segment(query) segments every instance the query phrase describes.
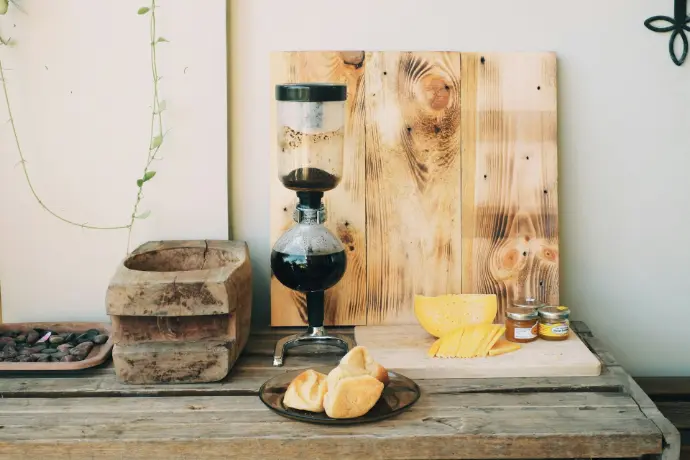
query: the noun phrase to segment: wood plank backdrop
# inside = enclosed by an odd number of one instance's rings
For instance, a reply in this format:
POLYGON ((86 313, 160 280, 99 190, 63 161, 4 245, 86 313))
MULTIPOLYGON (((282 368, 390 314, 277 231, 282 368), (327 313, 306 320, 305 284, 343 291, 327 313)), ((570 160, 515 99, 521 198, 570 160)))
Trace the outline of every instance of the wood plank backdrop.
MULTIPOLYGON (((338 82, 348 85, 344 178, 340 186, 325 195, 328 217, 327 227, 343 241, 349 260, 344 279, 326 294, 326 325, 401 324, 414 323, 413 294, 434 295, 449 293, 497 293, 499 300, 498 321, 502 321, 505 307, 514 299, 533 295, 553 304, 559 303, 558 205, 557 176, 557 99, 556 56, 552 53, 511 53, 308 51, 271 53, 271 134, 275 140, 275 104, 272 85, 288 82, 338 82)), ((291 226, 296 197, 278 181, 275 146, 272 140, 270 201, 271 245, 291 226)), ((292 326, 306 324, 305 297, 284 287, 271 276, 271 326, 292 326)))

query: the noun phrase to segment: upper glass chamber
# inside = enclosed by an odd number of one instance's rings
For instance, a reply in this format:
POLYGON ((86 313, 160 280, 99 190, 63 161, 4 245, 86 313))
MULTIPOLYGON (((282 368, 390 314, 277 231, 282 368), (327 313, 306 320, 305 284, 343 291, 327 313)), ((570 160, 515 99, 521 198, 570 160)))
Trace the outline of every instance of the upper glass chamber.
POLYGON ((342 177, 345 130, 345 103, 347 96, 347 89, 345 85, 321 83, 276 84, 275 93, 277 104, 277 140, 278 170, 279 178, 286 188, 296 191, 328 191, 334 189, 340 182, 342 177))

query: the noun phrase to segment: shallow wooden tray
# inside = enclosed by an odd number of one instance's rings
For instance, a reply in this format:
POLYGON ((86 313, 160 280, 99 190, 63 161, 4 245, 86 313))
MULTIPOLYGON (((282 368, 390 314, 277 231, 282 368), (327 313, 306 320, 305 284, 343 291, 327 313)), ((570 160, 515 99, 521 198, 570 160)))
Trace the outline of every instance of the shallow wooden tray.
POLYGON ((84 332, 90 329, 96 329, 109 336, 108 341, 101 345, 94 344, 94 347, 84 360, 73 362, 0 362, 0 371, 60 371, 79 370, 96 366, 104 362, 109 356, 112 350, 113 344, 113 340, 111 327, 109 323, 87 322, 29 322, 25 323, 14 323, 0 324, 0 333, 7 331, 18 331, 27 332, 34 328, 40 328, 50 330, 57 332, 84 332))

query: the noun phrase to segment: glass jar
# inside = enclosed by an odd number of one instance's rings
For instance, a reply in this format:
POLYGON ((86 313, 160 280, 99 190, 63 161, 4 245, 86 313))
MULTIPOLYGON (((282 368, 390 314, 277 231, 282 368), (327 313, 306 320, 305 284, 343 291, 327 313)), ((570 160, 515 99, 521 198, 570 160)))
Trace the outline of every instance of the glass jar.
POLYGON ((306 192, 298 192, 300 203, 295 210, 293 217, 297 224, 292 227, 277 240, 271 252, 271 267, 273 275, 285 286, 290 289, 305 292, 325 291, 336 284, 344 275, 347 265, 347 259, 343 245, 337 237, 324 226, 326 219, 325 209, 322 204, 319 209, 314 209, 314 203, 305 203, 310 198, 306 192))
POLYGON ((569 320, 570 310, 564 306, 544 306, 539 309, 539 323, 538 334, 541 339, 552 341, 559 341, 568 339, 570 330, 569 325, 569 320))
POLYGON ((512 306, 507 308, 506 313, 505 328, 505 338, 509 341, 519 343, 527 343, 536 340, 538 335, 538 312, 534 307, 528 306, 512 306))
POLYGON ((277 104, 277 118, 276 135, 279 178, 285 187, 294 191, 328 191, 334 189, 341 181, 343 170, 343 161, 345 133, 345 104, 348 88, 344 85, 325 83, 276 84, 275 93, 277 104))

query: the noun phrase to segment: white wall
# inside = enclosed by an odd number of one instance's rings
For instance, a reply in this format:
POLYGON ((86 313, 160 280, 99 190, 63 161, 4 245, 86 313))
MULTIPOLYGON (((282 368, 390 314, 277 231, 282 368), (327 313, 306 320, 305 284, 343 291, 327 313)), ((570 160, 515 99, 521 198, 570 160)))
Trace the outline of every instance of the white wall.
POLYGON ((268 317, 269 242, 269 134, 269 51, 319 49, 510 51, 553 50, 559 56, 559 183, 561 220, 562 302, 572 308, 576 318, 584 320, 634 375, 690 375, 690 335, 687 330, 690 301, 687 291, 690 250, 685 233, 690 223, 690 136, 690 61, 679 69, 670 60, 667 49, 668 35, 649 32, 642 24, 648 16, 674 13, 672 0, 581 0, 574 2, 547 0, 351 0, 344 2, 317 0, 231 0, 231 119, 231 218, 234 237, 250 242, 255 278, 255 316, 268 317))
MULTIPOLYGON (((19 13, 11 7, 7 16, 0 16, 0 34, 16 39, 16 48, 0 47, 0 57, 5 65, 16 122, 35 187, 47 205, 66 217, 85 223, 111 225, 127 222, 136 193, 136 178, 141 177, 148 149, 152 92, 148 16, 137 16, 138 7, 148 4, 149 0, 22 0, 26 14, 19 13)), ((160 153, 164 159, 155 165, 157 176, 147 185, 141 210, 151 209, 151 216, 136 227, 132 247, 151 239, 196 238, 227 238, 227 173, 226 1, 203 0, 203 5, 177 0, 159 0, 158 27, 160 35, 171 41, 159 47, 160 86, 168 107, 164 121, 170 132, 160 153)), ((4 322, 51 320, 106 320, 104 298, 107 283, 126 250, 127 233, 123 231, 91 231, 63 224, 41 209, 29 192, 9 128, 4 100, 0 100, 0 265, 4 322)))

